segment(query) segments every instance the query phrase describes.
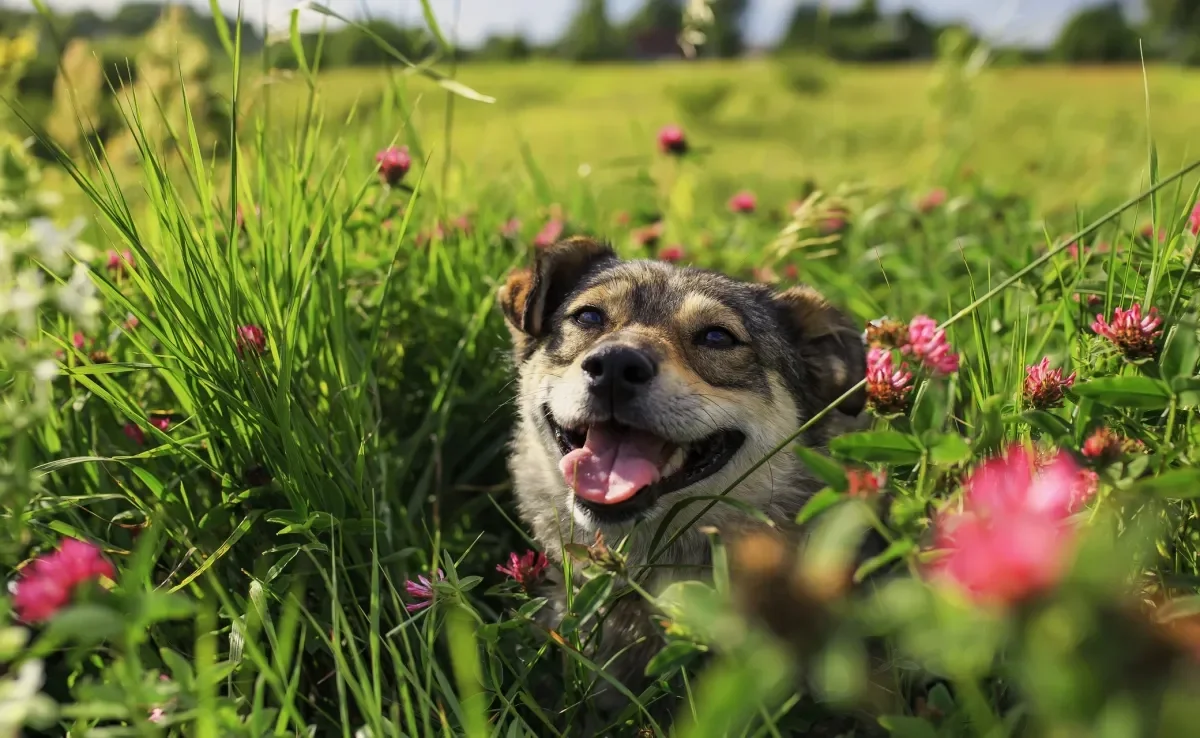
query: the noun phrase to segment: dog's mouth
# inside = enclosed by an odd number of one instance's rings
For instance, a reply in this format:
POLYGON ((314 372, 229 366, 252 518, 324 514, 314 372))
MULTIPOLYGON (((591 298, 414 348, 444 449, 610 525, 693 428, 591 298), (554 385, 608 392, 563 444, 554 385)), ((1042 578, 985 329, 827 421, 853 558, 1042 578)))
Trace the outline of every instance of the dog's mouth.
POLYGON ((658 496, 680 490, 704 480, 723 469, 745 442, 745 435, 737 430, 722 430, 696 442, 682 443, 662 438, 648 431, 613 421, 606 421, 569 429, 557 423, 548 407, 543 410, 562 454, 559 466, 566 482, 574 491, 577 502, 597 514, 608 517, 626 517, 648 508, 658 496))

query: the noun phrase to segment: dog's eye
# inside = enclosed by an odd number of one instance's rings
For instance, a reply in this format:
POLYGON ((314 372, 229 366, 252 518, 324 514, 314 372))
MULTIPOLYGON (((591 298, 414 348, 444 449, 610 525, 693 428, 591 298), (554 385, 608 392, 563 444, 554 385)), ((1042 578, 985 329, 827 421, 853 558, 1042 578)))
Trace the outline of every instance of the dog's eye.
POLYGON ((706 328, 701 331, 697 334, 696 341, 699 345, 711 348, 728 348, 737 344, 738 342, 731 332, 726 329, 714 326, 706 328))
POLYGON ((573 317, 574 321, 579 325, 586 328, 593 328, 603 326, 605 319, 604 313, 594 308, 585 307, 577 311, 573 317))

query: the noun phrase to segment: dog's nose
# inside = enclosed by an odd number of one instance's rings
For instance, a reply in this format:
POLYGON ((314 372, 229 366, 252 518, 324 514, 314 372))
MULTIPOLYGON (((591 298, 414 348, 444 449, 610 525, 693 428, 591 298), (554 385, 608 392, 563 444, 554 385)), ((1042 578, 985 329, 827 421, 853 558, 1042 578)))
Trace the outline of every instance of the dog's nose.
POLYGON ((635 348, 624 346, 609 346, 598 349, 584 359, 581 366, 587 378, 589 387, 593 392, 604 393, 632 394, 651 381, 657 375, 657 364, 647 352, 635 348))

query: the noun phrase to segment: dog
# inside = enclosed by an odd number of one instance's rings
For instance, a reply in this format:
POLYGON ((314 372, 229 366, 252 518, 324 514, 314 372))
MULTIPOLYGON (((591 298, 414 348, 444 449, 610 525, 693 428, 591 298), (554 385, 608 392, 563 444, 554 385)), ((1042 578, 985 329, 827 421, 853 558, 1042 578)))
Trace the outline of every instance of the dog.
MULTIPOLYGON (((532 266, 512 271, 497 296, 512 338, 512 356, 518 379, 518 418, 508 460, 519 512, 550 559, 561 564, 564 544, 624 540, 629 571, 644 567, 638 583, 653 594, 678 579, 706 576, 711 566, 709 527, 728 537, 762 525, 745 508, 765 514, 781 531, 795 531, 795 517, 812 494, 824 487, 791 452, 777 453, 754 468, 815 415, 840 399, 840 403, 796 441, 820 449, 835 435, 862 426, 865 390, 850 392, 866 375, 866 351, 860 327, 812 288, 800 285, 780 292, 710 271, 645 260, 621 260, 608 243, 577 236, 538 252, 532 266), (674 509, 656 551, 649 550, 657 530, 674 509), (726 491, 730 505, 712 501, 726 491)), ((620 598, 605 615, 597 661, 635 692, 647 661, 660 647, 650 605, 638 595, 620 598)), ((556 613, 566 608, 560 589, 556 613)))

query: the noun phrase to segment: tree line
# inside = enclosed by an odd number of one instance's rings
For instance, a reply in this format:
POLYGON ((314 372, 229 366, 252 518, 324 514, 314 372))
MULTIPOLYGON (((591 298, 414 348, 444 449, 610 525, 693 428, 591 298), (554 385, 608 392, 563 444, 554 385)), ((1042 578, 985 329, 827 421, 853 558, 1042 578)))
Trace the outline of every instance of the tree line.
MULTIPOLYGON (((1142 58, 1200 63, 1200 0, 1145 0, 1147 21, 1136 25, 1125 10, 1129 2, 1116 1, 1084 7, 1070 19, 1050 48, 1004 50, 1023 61, 1045 60, 1078 63, 1132 62, 1142 58)), ((518 61, 537 57, 560 58, 581 63, 677 57, 684 55, 678 41, 683 28, 683 0, 646 0, 635 14, 625 22, 614 21, 605 0, 580 0, 578 11, 562 35, 552 43, 539 45, 520 35, 495 35, 475 47, 454 50, 459 59, 518 61)), ((926 59, 934 56, 937 38, 945 29, 911 9, 892 14, 882 13, 876 0, 863 0, 854 8, 833 11, 817 0, 799 0, 774 51, 815 54, 849 62, 890 62, 926 59)), ((161 17, 163 2, 130 2, 108 16, 89 10, 52 15, 43 39, 50 61, 40 75, 35 68, 25 86, 35 88, 53 76, 54 57, 48 51, 78 37, 90 40, 101 55, 111 77, 123 79, 122 58, 129 53, 128 39, 142 37, 161 17)), ((424 28, 402 26, 387 20, 375 19, 362 24, 302 35, 302 46, 310 60, 319 56, 322 68, 380 65, 396 61, 377 39, 410 58, 422 58, 435 50, 434 41, 424 28)), ((744 26, 749 0, 714 0, 700 56, 735 57, 745 52, 744 26)), ((212 20, 207 14, 189 5, 180 8, 193 33, 216 50, 220 42, 212 20)), ((30 23, 47 24, 30 11, 0 7, 0 33, 11 36, 30 23)), ((290 43, 277 43, 266 51, 273 66, 282 68, 296 67, 297 61, 290 43)), ((242 31, 245 50, 258 51, 266 43, 259 28, 246 24, 242 31)))

